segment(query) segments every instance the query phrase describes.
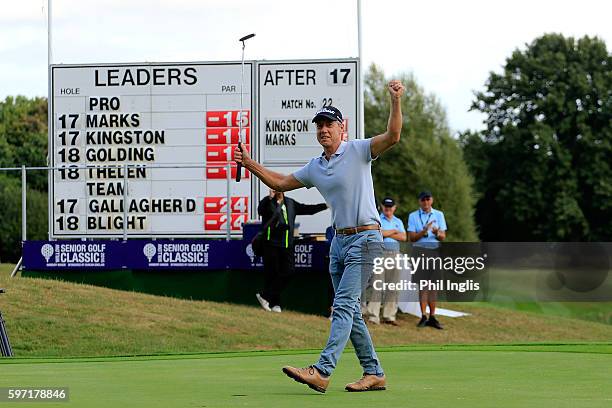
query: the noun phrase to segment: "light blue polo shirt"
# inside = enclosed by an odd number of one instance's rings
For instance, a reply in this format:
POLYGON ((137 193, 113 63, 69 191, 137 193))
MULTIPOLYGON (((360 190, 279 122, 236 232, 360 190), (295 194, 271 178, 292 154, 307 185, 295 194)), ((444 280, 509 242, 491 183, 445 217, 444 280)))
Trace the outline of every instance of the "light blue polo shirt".
MULTIPOLYGON (((383 213, 380 214, 381 224, 381 230, 397 230, 400 232, 406 232, 402 221, 397 217, 393 216, 391 220, 387 219, 383 213)), ((390 237, 383 237, 384 245, 385 249, 395 251, 400 249, 400 242, 390 237)))
POLYGON ((327 160, 324 153, 320 156, 312 159, 304 167, 293 173, 293 176, 307 188, 316 187, 331 208, 333 226, 338 229, 365 225, 380 224, 379 214, 376 209, 371 171, 372 156, 370 147, 371 139, 360 139, 341 143, 336 152, 327 160))
MULTIPOLYGON (((443 231, 448 230, 443 212, 432 208, 429 214, 420 209, 409 214, 408 221, 408 232, 419 232, 431 221, 433 221, 432 227, 437 227, 443 231)), ((439 248, 440 243, 430 229, 426 235, 413 244, 414 246, 428 248, 439 248)))

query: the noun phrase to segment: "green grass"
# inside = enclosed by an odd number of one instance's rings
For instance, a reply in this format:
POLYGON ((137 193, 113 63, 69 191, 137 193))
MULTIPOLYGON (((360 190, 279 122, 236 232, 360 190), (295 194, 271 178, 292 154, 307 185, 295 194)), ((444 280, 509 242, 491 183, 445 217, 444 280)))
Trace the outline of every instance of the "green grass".
POLYGON ((569 289, 571 287, 579 288, 589 280, 587 274, 582 280, 578 279, 582 273, 576 270, 574 275, 564 274, 571 283, 570 287, 562 285, 555 287, 560 283, 554 269, 543 268, 539 269, 524 268, 520 267, 510 269, 495 267, 487 268, 487 283, 486 288, 488 301, 494 301, 510 299, 523 302, 536 301, 556 301, 560 299, 579 301, 586 299, 610 299, 610 294, 612 290, 612 278, 604 273, 603 280, 599 285, 584 293, 569 289))
POLYGON ((512 303, 505 302, 491 304, 498 307, 506 308, 518 311, 524 311, 553 316, 559 316, 597 322, 605 324, 612 325, 612 302, 542 302, 538 303, 532 302, 520 302, 512 303))
MULTIPOLYGON (((304 366, 314 362, 327 337, 330 322, 321 317, 291 312, 271 314, 254 307, 211 302, 182 300, 44 279, 8 278, 11 265, 0 265, 0 285, 9 291, 0 298, 0 304, 17 358, 0 359, 0 387, 69 387, 69 403, 45 403, 49 407, 237 407, 302 407, 319 406, 348 407, 510 407, 607 407, 612 405, 612 390, 609 385, 612 362, 612 325, 580 320, 550 308, 470 303, 448 304, 444 306, 472 313, 468 317, 444 320, 447 330, 415 329, 416 317, 401 316, 401 327, 371 326, 372 335, 388 378, 388 391, 353 394, 344 391, 344 385, 358 378, 362 372, 351 349, 345 351, 326 394, 319 394, 285 377, 279 369, 284 365, 304 366)), ((2 403, 2 407, 38 407, 40 403, 2 403)))
MULTIPOLYGON (((326 394, 319 394, 285 377, 279 369, 284 365, 305 366, 315 361, 318 354, 311 352, 261 352, 143 358, 106 358, 52 361, 10 360, 0 364, 0 386, 38 387, 69 386, 70 402, 44 406, 107 407, 238 407, 306 407, 317 406, 350 407, 478 407, 609 407, 612 402, 612 390, 609 386, 610 367, 612 363, 612 349, 608 346, 541 346, 478 347, 487 351, 476 351, 471 347, 418 346, 379 350, 379 356, 388 377, 388 391, 350 394, 343 390, 345 384, 358 378, 361 372, 354 354, 346 352, 340 362, 326 394)), ((40 406, 34 403, 2 403, 7 407, 40 406)))
MULTIPOLYGON (((18 277, 12 279, 8 277, 12 265, 0 265, 0 287, 7 288, 8 293, 0 297, 0 309, 3 313, 15 354, 20 357, 52 357, 167 354, 261 350, 318 349, 326 343, 330 322, 323 317, 291 312, 276 314, 264 312, 260 308, 222 303, 184 300, 123 291, 59 281, 18 277)), ((371 326, 371 332, 377 347, 413 344, 495 344, 611 342, 612 326, 570 318, 544 315, 540 313, 509 310, 485 304, 459 303, 445 306, 471 313, 467 318, 442 319, 447 329, 440 332, 432 329, 417 330, 415 316, 400 316, 401 327, 371 326)))
POLYGON ((608 324, 612 324, 612 301, 584 301, 584 299, 609 299, 612 292, 612 278, 608 277, 601 286, 592 292, 586 293, 573 292, 565 288, 558 290, 552 290, 548 287, 547 278, 553 273, 546 270, 520 269, 489 269, 490 281, 487 305, 491 305, 518 311, 525 311, 554 316, 560 316, 585 320, 608 324), (583 301, 550 301, 550 298, 583 301))

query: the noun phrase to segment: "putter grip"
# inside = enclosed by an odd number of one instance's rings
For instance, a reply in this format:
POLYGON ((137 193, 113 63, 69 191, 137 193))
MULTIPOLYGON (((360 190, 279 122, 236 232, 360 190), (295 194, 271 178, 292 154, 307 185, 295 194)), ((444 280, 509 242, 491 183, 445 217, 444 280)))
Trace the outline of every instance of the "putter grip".
MULTIPOLYGON (((237 163, 237 167, 236 182, 240 182, 241 181, 241 177, 242 163, 237 163)), ((240 140, 238 143, 238 148, 242 153, 242 145, 240 140)))

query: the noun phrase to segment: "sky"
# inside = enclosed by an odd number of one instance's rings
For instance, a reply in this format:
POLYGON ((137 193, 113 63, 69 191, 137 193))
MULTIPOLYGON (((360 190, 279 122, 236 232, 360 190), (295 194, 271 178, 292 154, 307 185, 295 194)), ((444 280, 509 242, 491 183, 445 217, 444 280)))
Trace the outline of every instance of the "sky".
MULTIPOLYGON (((358 57, 357 0, 283 0, 54 0, 52 5, 53 27, 52 46, 54 63, 75 63, 221 61, 240 61, 241 50, 238 38, 253 31, 257 36, 246 44, 246 59, 271 60, 358 57)), ((490 71, 499 72, 510 54, 544 33, 557 32, 569 37, 598 36, 612 48, 612 2, 605 0, 516 0, 510 1, 474 0, 403 1, 387 0, 362 0, 362 61, 364 68, 375 62, 388 76, 411 71, 426 92, 435 94, 446 110, 452 131, 482 128, 483 115, 468 111, 476 91, 483 90, 490 71)), ((47 0, 6 0, 0 15, 0 100, 9 95, 47 96, 47 0)))

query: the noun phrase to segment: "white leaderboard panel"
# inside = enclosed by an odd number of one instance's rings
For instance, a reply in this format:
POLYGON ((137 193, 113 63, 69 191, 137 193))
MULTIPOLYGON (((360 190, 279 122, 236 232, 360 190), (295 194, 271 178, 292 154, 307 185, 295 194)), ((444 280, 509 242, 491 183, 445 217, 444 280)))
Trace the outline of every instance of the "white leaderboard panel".
POLYGON ((259 160, 265 165, 303 165, 311 158, 321 154, 322 149, 317 141, 315 124, 311 122, 314 114, 320 107, 332 105, 340 109, 343 115, 345 132, 343 136, 345 140, 357 138, 357 120, 357 84, 359 80, 356 61, 323 61, 319 62, 288 63, 264 62, 258 64, 258 106, 259 130, 258 134, 259 160))
MULTIPOLYGON (((257 65, 257 102, 256 106, 258 131, 256 141, 259 161, 276 171, 285 174, 292 173, 304 165, 313 157, 318 156, 323 152, 316 138, 316 127, 312 121, 315 111, 324 106, 332 105, 340 109, 343 115, 345 132, 343 136, 344 141, 355 139, 359 133, 358 85, 359 77, 357 60, 322 60, 324 61, 262 62, 257 65)), ((331 212, 327 210, 316 215, 298 216, 296 221, 300 223, 300 233, 324 233, 326 228, 331 224, 331 212)), ((315 188, 292 191, 286 195, 303 203, 319 203, 324 202, 323 198, 315 188)), ((257 182, 258 196, 263 198, 270 191, 263 183, 257 182)))
MULTIPOLYGON (((51 67, 51 124, 49 145, 52 166, 60 168, 50 174, 50 225, 52 237, 121 237, 125 229, 129 237, 213 237, 227 234, 227 205, 231 208, 230 227, 233 234, 241 235, 243 222, 259 217, 255 214, 261 185, 243 168, 241 183, 230 182, 230 201, 227 192, 228 163, 230 179, 235 180, 237 169, 233 160, 233 151, 239 140, 240 126, 245 147, 264 163, 292 171, 320 153, 315 130, 310 121, 317 109, 326 104, 333 104, 341 109, 347 120, 347 139, 357 136, 357 62, 352 60, 300 62, 245 63, 243 107, 240 111, 241 62, 214 63, 122 64, 98 65, 56 65, 51 67)), ((307 222, 302 232, 323 232, 329 223, 329 216, 320 215, 307 222)), ((320 196, 315 192, 299 200, 308 203, 321 202, 320 196)))

